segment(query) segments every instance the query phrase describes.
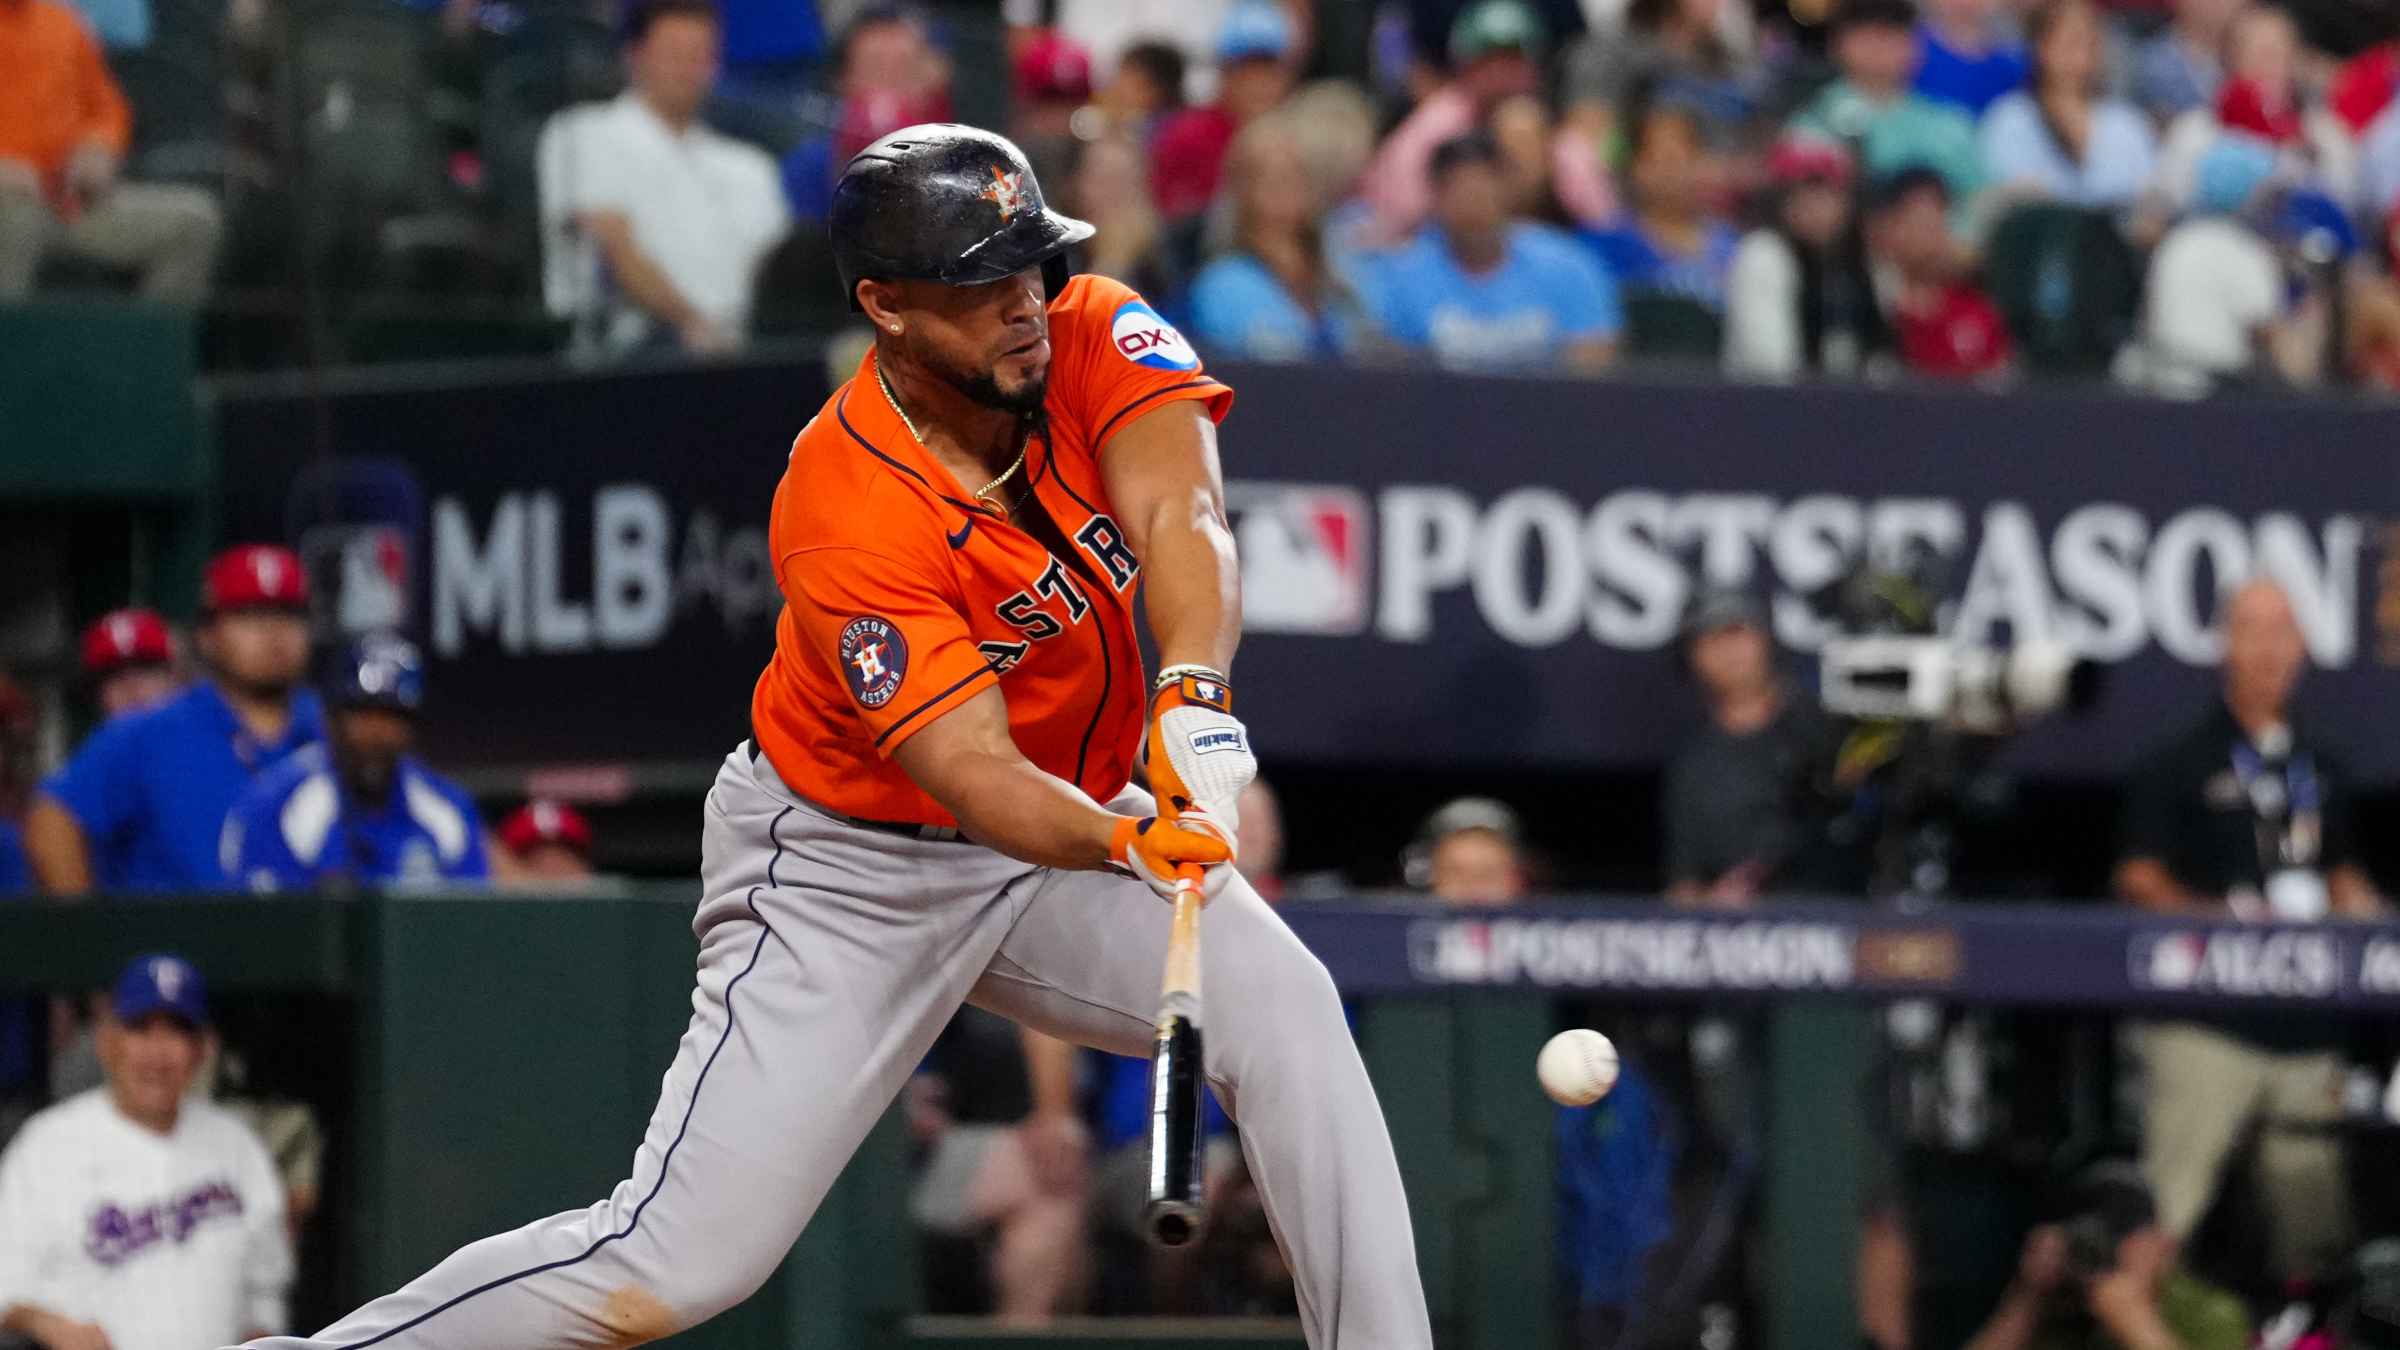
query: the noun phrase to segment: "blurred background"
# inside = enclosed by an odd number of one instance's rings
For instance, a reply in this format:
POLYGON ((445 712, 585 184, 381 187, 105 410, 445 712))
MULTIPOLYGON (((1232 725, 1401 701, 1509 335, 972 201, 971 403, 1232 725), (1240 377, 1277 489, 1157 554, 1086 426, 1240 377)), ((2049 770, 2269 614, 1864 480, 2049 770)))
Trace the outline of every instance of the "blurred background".
MULTIPOLYGON (((2400 939, 2382 890, 2400 876, 2400 277, 2400 5, 2377 0, 1262 0, 0 0, 0 1141, 0 1343, 200 1350, 253 1330, 312 1329, 472 1238, 596 1197, 621 1175, 688 1007, 697 810, 744 717, 780 608, 764 517, 789 441, 865 351, 822 233, 831 184, 852 152, 904 124, 960 119, 1016 137, 1054 204, 1099 226, 1074 266, 1133 284, 1239 393, 1221 437, 1249 615, 1237 678, 1266 779, 1243 805, 1244 867, 1341 983, 1399 1148, 1444 1348, 2400 1346, 2400 939), (273 1167, 272 1202, 125 1145, 61 1167, 109 1111, 196 1150, 182 1121, 236 1122, 223 1156, 273 1167), (1553 1106, 1530 1072, 1549 1033, 1588 1024, 1616 1039, 1625 1076, 1597 1105, 1553 1106)), ((679 1344, 758 1347, 1300 1344, 1289 1278, 1221 1118, 1205 1240, 1172 1256, 1138 1240, 1146 1065, 1045 1043, 971 1011, 948 1031, 767 1293, 679 1344), (1037 1120, 1027 1077, 1066 1066, 1084 1113, 1037 1120)))

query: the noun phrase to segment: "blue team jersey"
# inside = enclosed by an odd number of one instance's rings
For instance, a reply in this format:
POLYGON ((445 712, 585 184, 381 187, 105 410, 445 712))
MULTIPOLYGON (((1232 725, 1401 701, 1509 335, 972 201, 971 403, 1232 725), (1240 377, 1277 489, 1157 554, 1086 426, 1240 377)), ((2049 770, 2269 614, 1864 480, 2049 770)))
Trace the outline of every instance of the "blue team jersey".
POLYGON ((336 879, 372 886, 422 886, 487 880, 489 869, 479 817, 469 795, 410 756, 402 757, 392 791, 381 808, 368 809, 345 795, 326 746, 315 745, 259 776, 225 820, 222 841, 224 871, 245 887, 261 892, 307 888, 336 879))
POLYGON ((1624 291, 1674 295, 1692 300, 1722 312, 1733 257, 1739 245, 1739 233, 1722 222, 1708 222, 1697 254, 1677 254, 1662 247, 1637 224, 1629 222, 1610 229, 1585 232, 1582 237, 1624 291))
POLYGON ((1402 345, 1427 349, 1445 365, 1470 368, 1539 367, 1556 362, 1569 342, 1615 336, 1622 324, 1616 291, 1610 276, 1571 238, 1549 227, 1521 224, 1509 227, 1501 263, 1486 272, 1470 273, 1460 267, 1438 227, 1430 227, 1364 274, 1372 277, 1374 314, 1385 332, 1402 345))
POLYGON ((72 758, 42 784, 42 791, 75 817, 90 845, 96 882, 107 889, 135 891, 222 889, 229 880, 221 865, 219 844, 227 812, 255 775, 323 737, 322 707, 313 691, 296 691, 284 737, 269 744, 248 733, 213 682, 201 681, 156 707, 115 718, 94 732, 72 758))

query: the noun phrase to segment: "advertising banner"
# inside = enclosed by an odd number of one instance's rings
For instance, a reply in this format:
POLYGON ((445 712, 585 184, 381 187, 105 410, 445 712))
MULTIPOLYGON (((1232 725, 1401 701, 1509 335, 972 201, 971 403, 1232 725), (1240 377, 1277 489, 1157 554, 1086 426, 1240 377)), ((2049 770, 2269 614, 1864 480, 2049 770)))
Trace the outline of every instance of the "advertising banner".
POLYGON ((2180 923, 2113 907, 1971 906, 1903 912, 1852 905, 1777 905, 1746 913, 1685 913, 1651 902, 1547 902, 1499 911, 1449 910, 1427 905, 1288 905, 1281 912, 1349 995, 1496 989, 1532 989, 1669 998, 1823 994, 2017 1005, 2309 1011, 2400 1008, 2400 931, 2389 925, 2180 923))
MULTIPOLYGON (((1745 587, 1761 602, 1802 685, 1830 624, 1812 597, 1868 559, 1938 556, 1947 572, 1946 633, 1971 646, 2048 638, 2106 670, 2096 708, 2032 727, 2008 753, 2022 770, 2108 778, 2207 704, 2222 643, 2213 612, 2222 587, 2259 570, 2287 586, 2314 665, 2299 702, 2373 781, 2400 779, 2400 519, 2400 412, 2298 401, 2155 402, 2094 391, 1968 392, 1471 378, 1423 371, 1224 367, 1239 396, 1220 436, 1246 589, 1240 708, 1269 757, 1301 763, 1634 768, 1660 761, 1697 715, 1674 645, 1684 607, 1703 583, 1745 587)), ((491 766, 678 759, 705 764, 740 738, 779 602, 763 536, 770 495, 793 436, 827 392, 813 364, 558 376, 521 382, 233 394, 218 401, 227 537, 287 537, 310 559, 332 626, 409 628, 434 661, 434 699, 486 715, 429 722, 434 751, 452 764, 491 766)))

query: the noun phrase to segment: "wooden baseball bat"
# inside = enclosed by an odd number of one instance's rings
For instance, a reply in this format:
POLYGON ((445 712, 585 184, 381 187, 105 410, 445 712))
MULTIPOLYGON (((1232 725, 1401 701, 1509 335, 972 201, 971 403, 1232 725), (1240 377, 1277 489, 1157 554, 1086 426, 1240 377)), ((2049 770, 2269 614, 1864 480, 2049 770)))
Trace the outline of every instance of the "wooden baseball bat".
POLYGON ((1188 863, 1179 867, 1156 1026, 1151 1087, 1148 1192, 1145 1220, 1150 1238, 1163 1247, 1181 1247, 1196 1237, 1203 1216, 1202 1095, 1205 1090, 1202 1057, 1199 925, 1202 906, 1202 868, 1188 863))

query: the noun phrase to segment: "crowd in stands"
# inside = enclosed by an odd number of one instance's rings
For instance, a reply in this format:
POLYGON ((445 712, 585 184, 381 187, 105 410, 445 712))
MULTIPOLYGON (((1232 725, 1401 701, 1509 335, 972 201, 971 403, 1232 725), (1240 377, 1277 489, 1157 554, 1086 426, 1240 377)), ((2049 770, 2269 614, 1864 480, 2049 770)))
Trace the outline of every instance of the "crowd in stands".
POLYGON ((416 304, 456 315, 539 312, 510 338, 453 329, 461 354, 510 340, 599 360, 646 352, 727 353, 760 336, 826 336, 847 324, 820 231, 832 182, 851 154, 889 130, 992 103, 1059 204, 1101 227, 1076 264, 1132 283, 1216 359, 1404 361, 1588 373, 1625 361, 1709 363, 1739 378, 1902 375, 1997 384, 2029 374, 2100 377, 2179 394, 2221 386, 2400 388, 2400 290, 2392 276, 2400 190, 2399 19, 2316 0, 1846 0, 1775 5, 1762 0, 1235 0, 1174 4, 1023 0, 997 13, 840 0, 424 2, 329 0, 284 11, 241 3, 199 25, 173 0, 5 0, 0 18, 0 299, 82 266, 164 299, 197 300, 214 274, 230 289, 330 286, 337 356, 371 357, 416 304), (215 83, 209 117, 160 68, 180 51, 215 83), (959 68, 964 50, 1001 55, 1000 70, 959 68), (376 70, 346 44, 394 43, 376 70), (271 110, 279 93, 309 123, 278 126, 271 110), (128 101, 111 63, 139 74, 128 101))

